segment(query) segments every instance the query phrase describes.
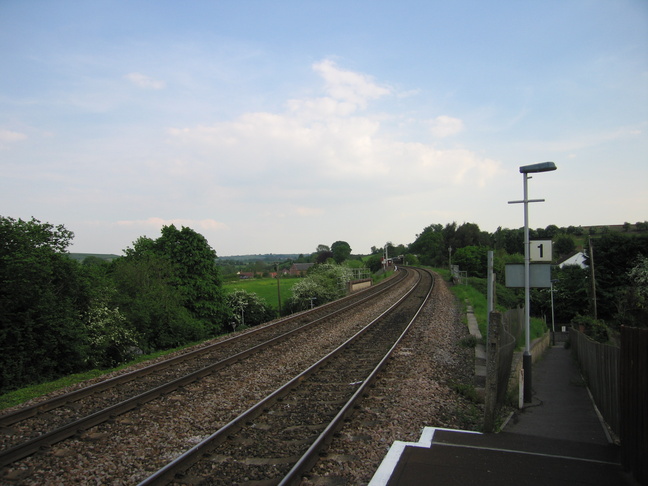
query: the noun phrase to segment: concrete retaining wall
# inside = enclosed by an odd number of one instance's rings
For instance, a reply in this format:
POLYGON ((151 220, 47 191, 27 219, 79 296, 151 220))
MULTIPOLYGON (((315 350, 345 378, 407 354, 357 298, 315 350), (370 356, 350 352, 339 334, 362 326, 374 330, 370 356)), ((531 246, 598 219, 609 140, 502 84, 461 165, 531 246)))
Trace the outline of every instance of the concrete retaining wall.
MULTIPOLYGON (((541 337, 534 340, 530 343, 532 359, 532 363, 535 363, 544 353, 549 346, 551 341, 550 336, 550 332, 547 332, 541 337)), ((517 390, 519 383, 519 374, 522 367, 522 363, 523 351, 514 353, 512 365, 511 376, 509 382, 509 391, 513 389, 517 390)))

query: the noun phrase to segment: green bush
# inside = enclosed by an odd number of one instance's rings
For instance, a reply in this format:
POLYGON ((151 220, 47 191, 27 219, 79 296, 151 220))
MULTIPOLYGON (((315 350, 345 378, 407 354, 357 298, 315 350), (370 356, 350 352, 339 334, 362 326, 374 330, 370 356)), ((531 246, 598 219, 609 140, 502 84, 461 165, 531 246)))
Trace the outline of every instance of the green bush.
POLYGON ((581 330, 588 336, 597 342, 604 343, 608 342, 609 338, 609 334, 608 329, 604 321, 588 316, 578 315, 572 319, 572 325, 581 330))

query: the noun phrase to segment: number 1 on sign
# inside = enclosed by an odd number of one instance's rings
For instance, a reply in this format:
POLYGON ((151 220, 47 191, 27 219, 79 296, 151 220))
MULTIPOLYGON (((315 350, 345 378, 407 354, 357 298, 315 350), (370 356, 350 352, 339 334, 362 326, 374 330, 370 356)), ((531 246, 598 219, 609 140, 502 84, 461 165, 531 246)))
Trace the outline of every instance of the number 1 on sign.
POLYGON ((552 257, 552 240, 532 240, 530 246, 530 260, 535 262, 542 261, 551 261, 552 257))

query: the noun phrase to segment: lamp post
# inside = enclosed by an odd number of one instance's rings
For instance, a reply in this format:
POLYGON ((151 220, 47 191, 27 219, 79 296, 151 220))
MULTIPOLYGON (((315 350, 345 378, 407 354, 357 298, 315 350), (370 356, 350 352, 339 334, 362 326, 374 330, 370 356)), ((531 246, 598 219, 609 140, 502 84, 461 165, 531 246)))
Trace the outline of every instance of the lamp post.
POLYGON ((528 199, 528 181, 531 177, 529 174, 556 170, 557 168, 554 162, 543 162, 540 163, 522 166, 518 169, 523 176, 523 193, 524 199, 520 201, 509 201, 509 204, 518 203, 524 203, 524 271, 525 293, 525 350, 523 356, 524 388, 524 402, 529 404, 532 400, 532 357, 530 351, 530 267, 529 269, 530 257, 529 226, 528 221, 528 203, 533 202, 544 202, 544 199, 528 199))

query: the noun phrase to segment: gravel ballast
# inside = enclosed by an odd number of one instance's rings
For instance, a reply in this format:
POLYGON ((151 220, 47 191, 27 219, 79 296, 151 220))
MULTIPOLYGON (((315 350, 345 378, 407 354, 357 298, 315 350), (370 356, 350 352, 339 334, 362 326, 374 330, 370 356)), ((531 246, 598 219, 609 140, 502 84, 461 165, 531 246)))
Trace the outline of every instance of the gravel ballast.
MULTIPOLYGON (((146 405, 137 410, 81 433, 77 437, 15 464, 11 475, 0 479, 1 484, 135 484, 220 427, 308 365, 382 311, 377 304, 362 309, 353 319, 344 318, 309 336, 308 345, 295 341, 264 351, 244 363, 236 364, 212 379, 208 378, 146 405)), ((314 467, 304 484, 367 484, 394 440, 416 441, 424 425, 474 430, 480 425, 481 409, 457 390, 466 390, 471 382, 474 365, 472 348, 464 348, 458 343, 467 333, 448 286, 438 276, 431 299, 356 412, 331 443, 327 453, 314 467)), ((397 294, 386 300, 395 301, 397 294)))

